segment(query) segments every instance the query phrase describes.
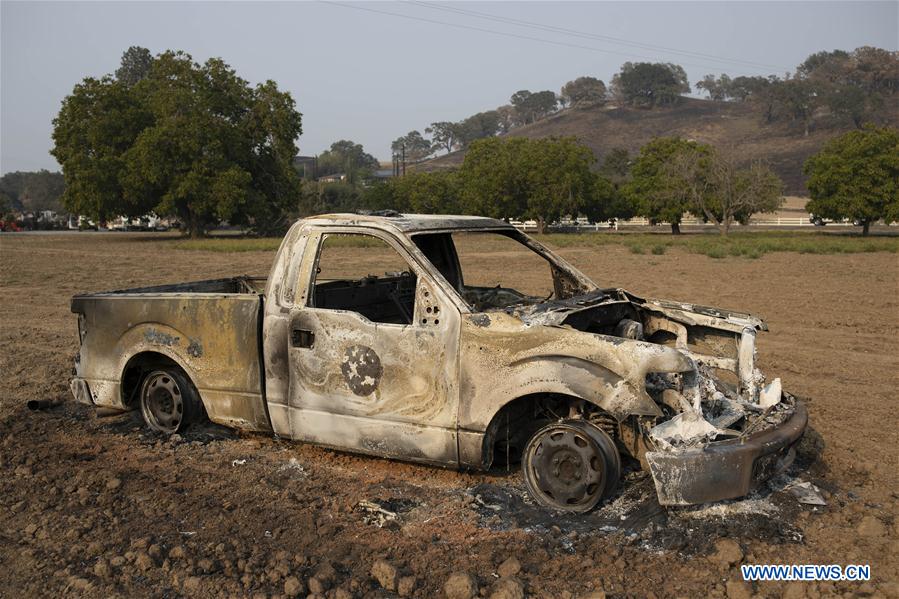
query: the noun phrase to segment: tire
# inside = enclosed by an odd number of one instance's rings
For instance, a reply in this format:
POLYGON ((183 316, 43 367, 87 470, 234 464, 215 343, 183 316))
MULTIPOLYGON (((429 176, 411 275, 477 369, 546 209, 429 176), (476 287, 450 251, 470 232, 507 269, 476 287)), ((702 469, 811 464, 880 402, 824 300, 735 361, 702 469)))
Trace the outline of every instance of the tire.
POLYGON ((140 410, 144 421, 150 429, 166 435, 170 435, 183 430, 191 424, 205 418, 205 413, 199 395, 191 382, 181 369, 171 366, 165 366, 153 370, 146 375, 140 385, 139 398, 140 410))
POLYGON ((522 457, 522 473, 529 494, 540 505, 560 511, 582 513, 590 511, 611 495, 617 486, 620 477, 621 467, 620 457, 614 442, 603 430, 584 420, 565 420, 547 425, 535 432, 529 441, 522 457))

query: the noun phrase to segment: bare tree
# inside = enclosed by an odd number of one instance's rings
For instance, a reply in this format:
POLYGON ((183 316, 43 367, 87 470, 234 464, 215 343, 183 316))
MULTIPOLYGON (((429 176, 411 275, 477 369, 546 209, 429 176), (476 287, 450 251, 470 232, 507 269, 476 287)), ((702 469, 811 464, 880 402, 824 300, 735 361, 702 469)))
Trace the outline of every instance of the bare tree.
POLYGON ((758 160, 743 167, 735 151, 723 151, 715 151, 709 154, 694 152, 677 154, 666 166, 667 177, 671 184, 672 191, 684 195, 696 212, 715 224, 722 235, 727 235, 734 222, 746 223, 753 214, 777 211, 784 203, 782 180, 764 163, 758 160))

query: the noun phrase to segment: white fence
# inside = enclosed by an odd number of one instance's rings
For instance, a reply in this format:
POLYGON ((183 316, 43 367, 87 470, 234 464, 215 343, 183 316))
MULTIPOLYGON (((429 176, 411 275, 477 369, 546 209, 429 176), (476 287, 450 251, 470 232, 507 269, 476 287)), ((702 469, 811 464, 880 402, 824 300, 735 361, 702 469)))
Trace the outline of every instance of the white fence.
MULTIPOLYGON (((556 223, 547 227, 548 230, 558 230, 582 232, 593 232, 613 230, 618 230, 624 228, 653 226, 648 219, 643 217, 618 221, 617 224, 607 222, 591 224, 582 222, 556 223)), ((815 227, 808 217, 770 217, 768 218, 752 218, 747 226, 735 223, 732 228, 737 231, 741 228, 757 226, 764 227, 815 227)), ((520 230, 528 232, 537 231, 538 227, 536 221, 511 221, 511 224, 520 230)), ((687 218, 681 221, 681 226, 716 227, 714 223, 704 221, 694 218, 687 218)), ((827 227, 851 227, 856 226, 851 222, 835 222, 827 221, 827 227)), ((660 227, 669 227, 670 223, 662 222, 654 225, 660 227)))

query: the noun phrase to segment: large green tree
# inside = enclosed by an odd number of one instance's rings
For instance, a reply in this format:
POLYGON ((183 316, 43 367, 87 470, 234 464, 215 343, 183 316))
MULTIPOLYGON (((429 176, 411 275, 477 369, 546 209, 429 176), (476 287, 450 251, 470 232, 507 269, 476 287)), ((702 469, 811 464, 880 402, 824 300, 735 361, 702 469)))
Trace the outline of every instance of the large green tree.
POLYGON ((126 197, 123 187, 128 152, 136 142, 139 134, 153 124, 153 114, 132 87, 107 76, 99 79, 87 78, 75 86, 73 92, 63 100, 61 109, 54 121, 52 154, 61 165, 65 179, 65 190, 61 202, 72 213, 88 216, 99 223, 116 216, 140 216, 153 210, 160 202, 160 198, 144 197, 137 200, 132 194, 126 197))
POLYGON ((388 208, 408 213, 445 214, 460 213, 459 196, 459 177, 456 171, 435 171, 433 172, 414 172, 402 177, 393 178, 386 182, 369 188, 366 192, 365 202, 371 209, 383 209, 388 208))
POLYGON ((899 131, 892 128, 867 125, 864 129, 849 132, 829 141, 821 151, 809 158, 804 167, 811 199, 806 206, 808 212, 824 218, 837 219, 847 218, 860 221, 863 227, 863 234, 867 236, 871 224, 882 218, 888 223, 899 220, 899 131))
POLYGON ((636 63, 628 62, 622 65, 620 72, 615 75, 612 80, 612 87, 620 102, 633 106, 651 108, 651 107, 674 104, 680 101, 682 94, 690 93, 690 86, 684 69, 679 65, 668 63, 648 63, 644 62, 636 63))
POLYGON ((62 110, 54 121, 54 146, 52 153, 62 165, 67 187, 62 200, 70 210, 102 221, 116 215, 136 216, 151 212, 178 217, 192 236, 202 235, 209 226, 221 220, 247 225, 264 234, 284 227, 286 212, 295 206, 299 196, 299 179, 291 164, 297 152, 296 139, 302 133, 301 117, 291 96, 269 81, 252 87, 220 59, 211 59, 200 66, 186 53, 167 51, 154 58, 147 74, 132 84, 110 77, 84 79, 63 102, 62 110))
MULTIPOLYGON (((691 187, 695 179, 684 174, 672 171, 671 164, 681 161, 686 161, 685 156, 691 157, 695 155, 702 157, 710 155, 712 150, 710 146, 674 137, 661 137, 653 140, 642 147, 630 170, 630 179, 624 186, 624 192, 636 206, 637 213, 653 222, 666 222, 670 224, 673 234, 679 234, 681 221, 685 213, 690 211, 695 205, 695 190, 691 187)), ((703 168, 707 168, 706 163, 699 163, 703 168)))
POLYGON ((462 207, 467 213, 481 214, 499 218, 524 218, 537 220, 538 232, 542 233, 547 224, 566 214, 578 214, 590 201, 595 190, 595 177, 590 168, 595 159, 591 151, 573 138, 555 138, 533 139, 516 137, 507 139, 493 138, 478 140, 471 145, 459 173, 461 180, 462 207))

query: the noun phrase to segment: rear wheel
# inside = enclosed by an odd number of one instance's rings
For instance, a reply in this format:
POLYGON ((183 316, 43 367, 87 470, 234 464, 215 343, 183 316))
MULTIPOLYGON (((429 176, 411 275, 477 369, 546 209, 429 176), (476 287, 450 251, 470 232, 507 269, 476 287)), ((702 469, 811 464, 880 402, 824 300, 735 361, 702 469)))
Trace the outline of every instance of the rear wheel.
POLYGON ((144 420, 151 429, 164 434, 174 434, 202 417, 203 411, 199 396, 185 374, 179 369, 172 367, 150 371, 141 382, 139 398, 141 412, 144 420))
POLYGON ((608 434, 589 422, 582 420, 567 420, 550 424, 534 433, 527 445, 522 461, 523 476, 530 495, 541 505, 555 509, 572 512, 586 512, 592 509, 613 492, 617 485, 620 475, 620 457, 613 441, 608 434))

